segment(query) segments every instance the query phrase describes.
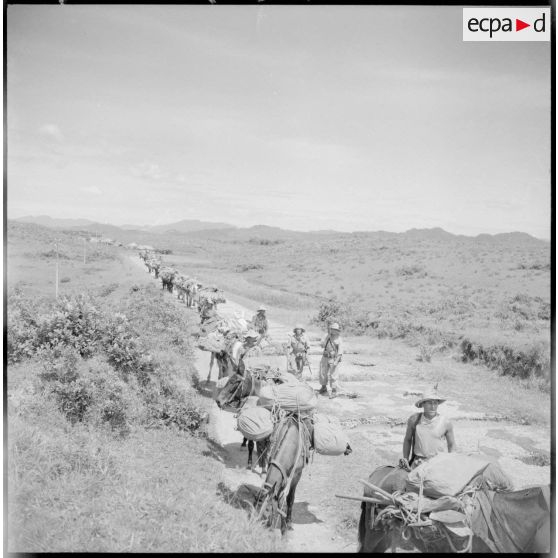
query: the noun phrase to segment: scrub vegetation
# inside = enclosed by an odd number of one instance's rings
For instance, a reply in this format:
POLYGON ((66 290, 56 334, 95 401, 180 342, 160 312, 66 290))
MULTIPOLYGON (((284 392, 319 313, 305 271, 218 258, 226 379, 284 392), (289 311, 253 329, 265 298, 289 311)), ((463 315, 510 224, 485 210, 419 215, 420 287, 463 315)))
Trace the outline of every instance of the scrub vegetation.
POLYGON ((185 552, 208 551, 227 552, 274 551, 274 537, 245 513, 226 504, 214 488, 224 466, 210 456, 212 446, 206 438, 207 402, 198 392, 191 337, 196 328, 196 316, 183 310, 151 282, 136 284, 127 275, 129 260, 113 247, 104 247, 107 256, 83 265, 81 247, 70 235, 56 234, 67 258, 57 260, 70 280, 61 285, 58 300, 54 296, 53 282, 40 280, 53 271, 52 257, 34 257, 45 252, 49 234, 30 226, 9 230, 10 274, 20 274, 24 279, 8 286, 8 449, 8 550, 14 552, 185 552))

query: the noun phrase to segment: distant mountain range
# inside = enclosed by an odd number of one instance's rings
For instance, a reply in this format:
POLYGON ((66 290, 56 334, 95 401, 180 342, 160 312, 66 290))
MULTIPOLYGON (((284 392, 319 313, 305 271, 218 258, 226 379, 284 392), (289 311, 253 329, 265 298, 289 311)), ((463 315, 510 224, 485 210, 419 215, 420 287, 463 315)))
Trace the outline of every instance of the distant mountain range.
POLYGON ((289 230, 265 225, 257 225, 246 228, 237 227, 230 224, 219 222, 209 222, 197 220, 184 220, 163 225, 143 226, 128 224, 120 226, 100 223, 85 219, 60 219, 42 215, 38 216, 27 216, 14 219, 14 221, 35 224, 57 229, 85 230, 107 236, 114 236, 124 232, 130 234, 134 232, 140 233, 169 234, 189 234, 197 237, 220 238, 225 234, 228 239, 271 239, 284 240, 309 235, 379 235, 387 237, 400 237, 401 235, 418 240, 431 240, 474 239, 486 241, 498 241, 511 242, 548 241, 536 238, 524 232, 515 232, 491 234, 483 233, 475 236, 457 235, 450 233, 439 227, 421 229, 413 228, 403 233, 397 233, 385 231, 357 231, 350 233, 328 230, 312 231, 306 232, 289 230))
POLYGON ((94 224, 96 222, 85 219, 66 219, 52 218, 46 215, 41 215, 39 216, 24 216, 13 220, 17 221, 36 224, 53 228, 83 227, 94 224))
POLYGON ((187 233, 189 232, 209 230, 234 229, 238 227, 225 223, 217 222, 208 222, 197 220, 182 220, 180 221, 168 224, 151 226, 139 226, 127 224, 124 225, 120 228, 127 230, 140 230, 148 232, 162 233, 174 231, 187 233))
POLYGON ((140 225, 126 224, 119 227, 114 225, 100 223, 85 219, 64 219, 52 218, 45 215, 39 216, 27 216, 14 219, 16 221, 37 224, 53 228, 86 228, 93 231, 96 229, 114 228, 115 230, 138 231, 157 233, 177 232, 184 233, 198 231, 211 230, 234 229, 238 227, 225 223, 215 222, 208 222, 197 220, 184 220, 169 224, 152 226, 146 225, 140 225))

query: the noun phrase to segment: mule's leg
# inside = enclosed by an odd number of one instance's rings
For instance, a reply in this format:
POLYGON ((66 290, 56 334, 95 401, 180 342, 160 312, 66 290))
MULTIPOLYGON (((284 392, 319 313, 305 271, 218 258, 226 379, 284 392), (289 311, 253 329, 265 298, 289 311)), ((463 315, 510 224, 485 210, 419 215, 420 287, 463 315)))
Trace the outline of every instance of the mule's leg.
POLYGON ((211 352, 209 368, 209 370, 207 378, 206 383, 209 383, 210 382, 211 374, 215 359, 215 353, 213 352, 211 352))
POLYGON ((248 461, 247 468, 253 471, 254 467, 253 466, 253 461, 252 459, 254 447, 254 441, 249 439, 248 444, 248 461))
POLYGON ((269 438, 260 442, 257 442, 258 460, 261 466, 261 474, 264 475, 267 473, 268 456, 269 442, 269 438))
POLYGON ((300 468, 295 474, 293 478, 289 492, 286 499, 286 516, 282 522, 282 526, 281 530, 283 535, 287 530, 292 530, 292 511, 294 503, 296 489, 302 473, 302 468, 300 468))
POLYGON ((283 480, 283 476, 279 469, 274 465, 270 464, 268 472, 263 487, 258 496, 257 505, 259 509, 259 517, 263 518, 268 526, 274 529, 279 528, 281 521, 281 517, 278 511, 278 500, 283 480))
POLYGON ((243 442, 242 440, 241 448, 246 447, 247 443, 247 438, 243 437, 243 442))

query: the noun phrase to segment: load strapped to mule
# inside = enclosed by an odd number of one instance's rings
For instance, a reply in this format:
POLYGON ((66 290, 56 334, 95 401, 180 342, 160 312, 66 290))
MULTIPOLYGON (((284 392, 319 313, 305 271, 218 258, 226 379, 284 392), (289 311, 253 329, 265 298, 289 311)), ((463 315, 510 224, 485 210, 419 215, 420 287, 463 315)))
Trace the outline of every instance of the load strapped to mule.
POLYGON ((463 454, 452 453, 435 456, 408 473, 402 469, 389 466, 382 467, 373 472, 368 481, 361 481, 365 486, 364 497, 337 496, 361 501, 362 512, 359 527, 359 552, 380 552, 410 545, 424 552, 515 552, 528 550, 547 520, 549 507, 544 504, 544 492, 547 487, 538 487, 525 491, 512 492, 512 483, 496 462, 480 454, 463 454), (526 528, 526 513, 530 515, 533 525, 530 533, 526 528), (521 505, 526 509, 523 515, 519 512, 521 505))
POLYGON ((204 322, 201 327, 201 335, 198 341, 198 347, 202 350, 213 352, 229 351, 235 340, 244 340, 244 336, 247 332, 248 328, 246 320, 235 318, 224 318, 217 315, 204 322))
POLYGON ((220 303, 225 303, 226 299, 222 290, 221 290, 216 287, 201 287, 198 292, 198 304, 201 306, 208 302, 214 305, 220 303))

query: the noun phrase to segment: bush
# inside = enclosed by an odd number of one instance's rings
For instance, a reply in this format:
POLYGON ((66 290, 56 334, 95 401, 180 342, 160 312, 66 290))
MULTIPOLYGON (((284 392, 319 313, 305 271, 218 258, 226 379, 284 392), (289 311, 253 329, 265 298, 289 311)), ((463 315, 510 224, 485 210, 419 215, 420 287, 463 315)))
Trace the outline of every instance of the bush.
POLYGON ((108 296, 113 292, 119 287, 119 283, 114 282, 110 284, 105 286, 104 286, 99 289, 98 293, 100 297, 104 297, 108 296))
POLYGON ((35 343, 37 348, 42 348, 54 347, 58 345, 66 345, 76 348, 82 357, 88 357, 92 355, 100 340, 100 333, 99 312, 87 295, 79 295, 73 298, 65 297, 56 302, 54 309, 51 313, 41 316, 38 320, 35 343))
POLYGON ((19 289, 15 289, 8 297, 7 328, 7 354, 8 364, 14 364, 26 358, 32 357, 36 350, 36 337, 38 325, 36 319, 38 312, 37 304, 30 299, 24 297, 19 289))
POLYGON ((256 238, 250 238, 248 242, 251 244, 264 245, 264 246, 271 245, 276 245, 284 243, 286 241, 277 239, 275 240, 256 238))
POLYGON ((253 270, 259 270, 263 269, 263 265, 259 264, 241 264, 236 266, 235 271, 240 273, 253 270))
POLYGON ((403 266, 396 269, 396 275, 403 277, 413 276, 422 278, 427 276, 426 272, 421 266, 415 265, 410 266, 403 266))
POLYGON ((531 378, 542 378, 545 382, 550 383, 550 348, 547 343, 536 343, 524 350, 520 350, 501 344, 484 346, 466 338, 461 341, 460 349, 461 353, 461 358, 463 362, 477 361, 482 362, 492 369, 498 370, 501 374, 524 379, 531 378))
MULTIPOLYGON (((156 372, 150 385, 143 393, 148 409, 148 420, 151 426, 165 426, 174 425, 180 429, 192 432, 197 432, 206 421, 207 415, 201 398, 191 387, 185 388, 183 382, 179 382, 181 372, 180 367, 171 356, 162 353, 154 355, 154 359, 157 363, 156 372)), ((190 370, 190 385, 196 382, 197 378, 190 370)))
POLYGON ((191 359, 192 351, 188 333, 190 326, 184 313, 162 296, 158 290, 148 288, 143 291, 134 291, 122 305, 129 315, 104 308, 88 297, 65 298, 54 304, 35 321, 39 308, 28 301, 17 291, 10 297, 9 352, 12 361, 37 355, 43 364, 37 375, 42 387, 52 394, 61 412, 73 424, 84 422, 105 425, 122 434, 127 432, 133 420, 146 421, 152 425, 165 426, 174 425, 180 429, 194 432, 200 429, 207 417, 201 399, 192 388, 184 390, 184 378, 191 387, 198 379, 189 367, 185 379, 183 361, 179 363, 178 357, 191 359))

